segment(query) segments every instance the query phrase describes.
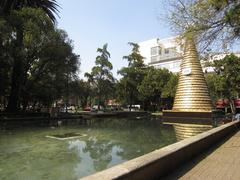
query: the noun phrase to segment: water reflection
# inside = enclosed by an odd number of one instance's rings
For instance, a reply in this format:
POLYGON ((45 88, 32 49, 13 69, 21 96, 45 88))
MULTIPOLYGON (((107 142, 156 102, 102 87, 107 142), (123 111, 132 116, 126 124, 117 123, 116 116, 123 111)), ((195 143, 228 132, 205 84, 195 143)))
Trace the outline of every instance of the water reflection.
POLYGON ((184 124, 172 123, 166 124, 162 124, 158 121, 148 120, 126 120, 106 119, 100 121, 96 119, 91 121, 86 127, 85 131, 80 133, 86 133, 87 135, 85 138, 72 140, 68 141, 68 150, 77 155, 77 163, 74 164, 74 171, 75 177, 79 178, 110 167, 142 155, 159 148, 195 135, 208 130, 213 127, 208 125, 184 124))
POLYGON ((53 129, 49 127, 47 128, 28 129, 28 128, 9 131, 0 131, 0 162, 5 162, 0 164, 0 179, 77 179, 126 161, 150 152, 175 142, 206 130, 212 127, 204 127, 182 124, 162 124, 160 120, 146 119, 112 119, 92 119, 83 124, 78 121, 74 125, 73 120, 68 126, 64 126, 53 129), (69 134, 70 133, 85 134, 87 135, 75 138, 77 139, 61 140, 46 138, 46 135, 69 134))
POLYGON ((0 179, 75 179, 79 178, 110 167, 125 161, 129 160, 165 146, 176 142, 176 136, 172 125, 164 125, 160 122, 149 119, 107 119, 103 120, 93 119, 84 125, 80 124, 59 127, 54 129, 50 128, 32 129, 22 129, 10 131, 0 131, 0 162, 5 162, 0 164, 0 179), (68 140, 61 140, 46 138, 46 135, 73 133, 86 134, 86 136, 68 140))
POLYGON ((176 135, 177 141, 181 141, 182 140, 196 135, 209 130, 213 128, 213 126, 212 125, 208 125, 192 124, 176 123, 165 123, 167 124, 171 124, 174 128, 175 133, 176 135))
POLYGON ((87 174, 105 169, 120 163, 136 157, 140 156, 153 150, 158 149, 164 146, 176 141, 176 138, 173 129, 172 125, 162 125, 159 121, 141 120, 136 121, 132 120, 125 121, 113 120, 105 119, 107 120, 97 121, 89 126, 87 130, 87 137, 84 141, 78 140, 73 140, 68 142, 68 149, 73 151, 78 154, 78 162, 75 167, 75 172, 78 177, 87 174), (103 128, 105 133, 103 134, 99 127, 103 128))

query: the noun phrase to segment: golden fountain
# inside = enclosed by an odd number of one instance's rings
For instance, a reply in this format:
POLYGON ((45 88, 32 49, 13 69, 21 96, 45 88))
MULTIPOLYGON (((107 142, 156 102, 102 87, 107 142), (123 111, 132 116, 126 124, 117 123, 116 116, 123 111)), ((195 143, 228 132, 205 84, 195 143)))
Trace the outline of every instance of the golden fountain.
MULTIPOLYGON (((181 65, 181 70, 179 74, 179 79, 176 93, 173 108, 172 110, 163 111, 163 118, 164 122, 174 123, 178 123, 177 129, 175 128, 177 130, 181 129, 181 133, 183 128, 182 129, 183 124, 186 124, 189 130, 187 133, 194 134, 193 130, 189 129, 191 123, 193 125, 197 125, 197 129, 201 128, 198 125, 212 125, 213 108, 211 100, 209 94, 207 85, 204 76, 200 62, 198 56, 195 44, 193 34, 188 34, 185 39, 185 43, 183 58, 181 65)), ((203 127, 204 130, 207 127, 203 127)), ((196 127, 194 126, 194 130, 196 127)))

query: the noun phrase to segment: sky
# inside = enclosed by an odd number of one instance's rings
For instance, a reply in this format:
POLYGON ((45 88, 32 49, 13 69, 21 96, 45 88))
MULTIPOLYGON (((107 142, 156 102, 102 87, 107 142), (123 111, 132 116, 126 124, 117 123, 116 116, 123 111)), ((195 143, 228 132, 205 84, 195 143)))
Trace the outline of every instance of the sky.
POLYGON ((83 78, 85 72, 90 72, 94 64, 96 56, 98 55, 96 51, 100 46, 100 48, 106 43, 108 43, 108 50, 111 55, 110 61, 113 65, 113 75, 117 78, 121 77, 117 73, 123 66, 127 66, 127 61, 122 59, 123 56, 128 55, 131 51, 131 47, 126 43, 131 42, 136 43, 155 38, 166 38, 173 35, 168 26, 161 18, 167 7, 163 4, 164 0, 57 0, 61 8, 59 10, 58 27, 65 30, 73 41, 75 53, 80 55, 81 59, 80 73, 79 76, 83 78))

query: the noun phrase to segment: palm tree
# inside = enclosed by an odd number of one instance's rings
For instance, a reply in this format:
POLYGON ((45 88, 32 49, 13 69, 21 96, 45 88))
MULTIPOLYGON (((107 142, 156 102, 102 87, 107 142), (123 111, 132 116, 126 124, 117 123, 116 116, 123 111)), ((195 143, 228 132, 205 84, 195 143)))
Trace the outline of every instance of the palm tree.
POLYGON ((56 0, 1 0, 0 5, 0 9, 2 12, 2 14, 7 15, 13 10, 18 10, 24 7, 39 8, 43 10, 50 19, 54 22, 56 21, 54 14, 56 14, 59 12, 58 9, 59 5, 57 4, 56 0))
MULTIPOLYGON (((17 111, 18 107, 22 80, 23 76, 23 58, 21 54, 22 53, 16 53, 21 51, 23 48, 23 29, 22 25, 19 25, 19 21, 15 28, 16 30, 16 48, 18 49, 15 54, 14 55, 13 60, 14 58, 13 66, 11 82, 11 90, 8 102, 7 111, 12 112, 13 112, 17 111)), ((27 7, 39 9, 42 9, 45 14, 51 19, 52 23, 56 22, 55 14, 57 15, 59 6, 56 1, 57 0, 1 0, 0 3, 0 16, 3 16, 8 22, 8 16, 11 12, 12 11, 16 10, 20 10, 23 8, 27 7)))

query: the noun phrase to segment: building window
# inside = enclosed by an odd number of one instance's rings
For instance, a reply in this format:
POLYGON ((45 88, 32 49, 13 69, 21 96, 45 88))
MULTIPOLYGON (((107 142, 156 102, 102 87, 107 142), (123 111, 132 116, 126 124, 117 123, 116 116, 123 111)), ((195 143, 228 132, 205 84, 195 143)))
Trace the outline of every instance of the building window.
POLYGON ((159 46, 158 48, 158 54, 161 55, 162 54, 162 50, 159 46))
POLYGON ((159 47, 152 47, 151 50, 151 56, 155 56, 158 55, 159 51, 159 47))
POLYGON ((165 50, 165 54, 169 54, 169 48, 168 48, 166 49, 165 50))

